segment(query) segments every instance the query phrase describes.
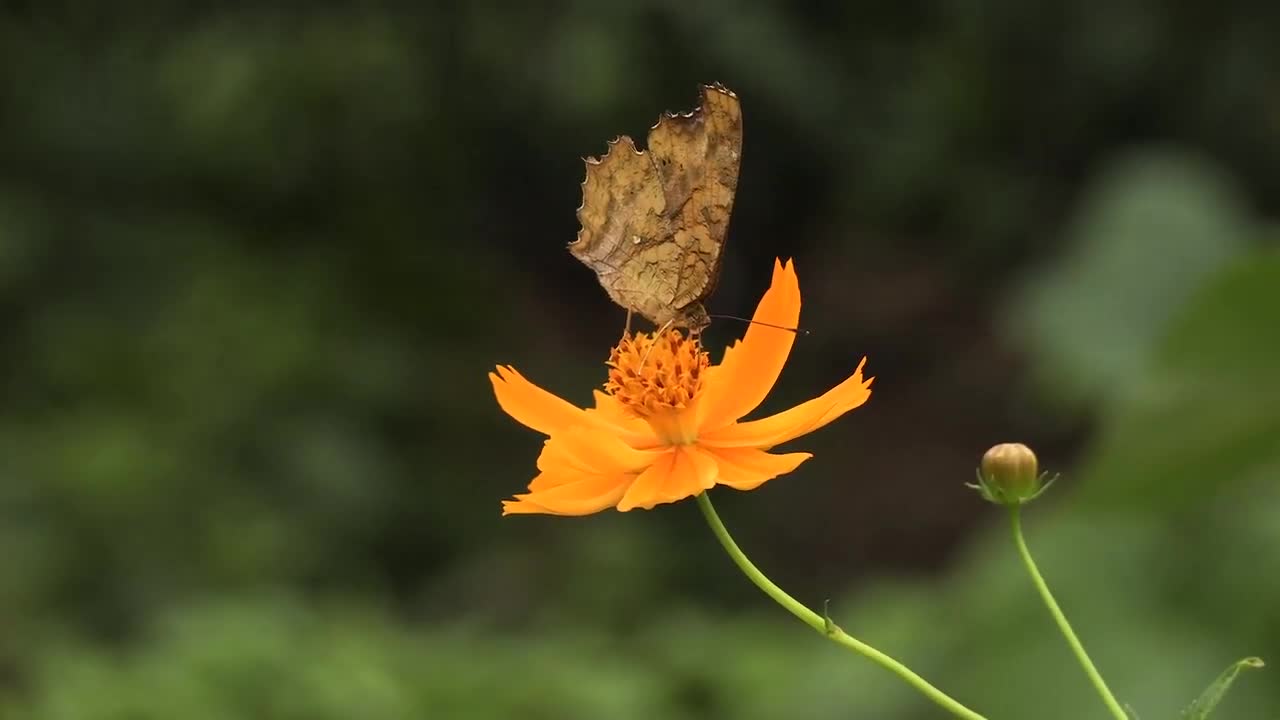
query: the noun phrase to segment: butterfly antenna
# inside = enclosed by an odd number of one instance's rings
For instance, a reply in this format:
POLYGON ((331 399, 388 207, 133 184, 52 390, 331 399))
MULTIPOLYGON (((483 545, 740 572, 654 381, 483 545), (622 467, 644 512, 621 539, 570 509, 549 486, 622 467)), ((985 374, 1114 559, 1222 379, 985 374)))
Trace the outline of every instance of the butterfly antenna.
POLYGON ((810 335, 809 329, 788 327, 765 322, 752 320, 730 315, 713 314, 708 316, 712 318, 732 320, 769 327, 795 332, 799 335, 810 335))

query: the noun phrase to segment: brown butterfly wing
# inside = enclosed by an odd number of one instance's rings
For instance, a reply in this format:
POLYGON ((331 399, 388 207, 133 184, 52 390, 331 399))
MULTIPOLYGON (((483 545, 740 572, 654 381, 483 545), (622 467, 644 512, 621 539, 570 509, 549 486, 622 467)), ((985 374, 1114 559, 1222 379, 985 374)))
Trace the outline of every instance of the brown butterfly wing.
POLYGON ((741 114, 737 96, 720 85, 702 86, 702 105, 690 113, 679 115, 664 114, 648 134, 648 152, 638 151, 626 136, 612 142, 604 158, 587 160, 578 238, 568 249, 596 273, 601 283, 615 303, 641 314, 657 325, 668 323, 698 329, 707 323, 701 301, 713 291, 717 281, 737 183, 742 141, 741 114))

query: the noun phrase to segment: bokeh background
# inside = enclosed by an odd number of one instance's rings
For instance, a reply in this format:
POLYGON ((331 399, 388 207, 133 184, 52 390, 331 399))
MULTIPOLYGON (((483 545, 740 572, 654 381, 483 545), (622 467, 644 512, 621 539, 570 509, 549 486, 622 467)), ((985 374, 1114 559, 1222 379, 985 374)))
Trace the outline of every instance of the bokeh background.
MULTIPOLYGON (((1001 514, 964 487, 986 446, 1021 439, 1064 479, 1028 513, 1029 543, 1112 687, 1145 718, 1173 718, 1222 667, 1246 654, 1280 663, 1280 177, 1280 5, 1049 2, 743 3, 619 2, 384 4, 4 3, 0 35, 0 716, 17 720, 637 719, 934 718, 942 713, 886 672, 816 637, 738 576, 689 503, 581 518, 499 517, 499 502, 529 481, 541 440, 497 410, 485 372, 504 362, 570 400, 586 402, 624 317, 563 246, 574 236, 583 158, 621 132, 641 138, 662 110, 689 110, 700 82, 722 80, 743 99, 745 160, 715 312, 749 316, 777 257, 795 257, 805 297, 802 337, 766 411, 821 393, 866 356, 877 381, 871 403, 793 446, 817 455, 799 471, 751 493, 716 492, 720 512, 743 546, 779 583, 841 623, 993 719, 1102 717, 1098 703, 1012 556, 1001 514)), ((1280 711, 1280 676, 1271 668, 1242 676, 1222 715, 1273 719, 1280 711)), ((733 340, 744 326, 722 319, 705 336, 712 348, 733 340)))

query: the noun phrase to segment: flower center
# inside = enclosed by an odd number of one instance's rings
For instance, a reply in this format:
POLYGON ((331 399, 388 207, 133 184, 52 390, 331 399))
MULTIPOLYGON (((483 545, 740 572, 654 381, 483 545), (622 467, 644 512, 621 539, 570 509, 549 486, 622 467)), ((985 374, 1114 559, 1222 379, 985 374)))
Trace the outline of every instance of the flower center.
POLYGON ((684 337, 679 330, 671 330, 661 335, 638 333, 626 335, 612 351, 608 363, 609 371, 605 391, 638 415, 647 419, 660 415, 669 415, 688 407, 701 388, 703 374, 709 364, 708 356, 696 339, 684 337))

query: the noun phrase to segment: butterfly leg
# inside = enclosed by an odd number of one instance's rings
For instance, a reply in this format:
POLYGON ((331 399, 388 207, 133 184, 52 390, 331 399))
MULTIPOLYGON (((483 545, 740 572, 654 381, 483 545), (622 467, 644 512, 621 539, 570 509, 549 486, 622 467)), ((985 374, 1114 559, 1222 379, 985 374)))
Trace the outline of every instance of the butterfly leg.
POLYGON ((624 328, 623 339, 627 338, 631 333, 631 325, 633 313, 632 309, 628 308, 624 328))
POLYGON ((638 369, 642 369, 654 347, 658 343, 660 338, 664 335, 666 331, 670 329, 674 323, 674 320, 669 320, 653 333, 651 342, 645 353, 642 357, 638 369))

